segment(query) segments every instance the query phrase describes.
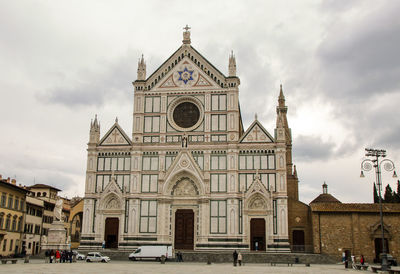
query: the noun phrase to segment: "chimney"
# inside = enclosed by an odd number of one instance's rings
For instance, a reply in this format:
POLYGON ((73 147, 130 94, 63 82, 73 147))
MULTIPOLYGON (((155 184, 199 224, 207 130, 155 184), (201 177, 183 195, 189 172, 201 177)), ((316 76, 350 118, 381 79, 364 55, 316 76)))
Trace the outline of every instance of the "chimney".
POLYGON ((16 185, 16 179, 12 179, 11 182, 13 185, 16 185))
POLYGON ((7 178, 7 183, 10 183, 10 177, 7 178))

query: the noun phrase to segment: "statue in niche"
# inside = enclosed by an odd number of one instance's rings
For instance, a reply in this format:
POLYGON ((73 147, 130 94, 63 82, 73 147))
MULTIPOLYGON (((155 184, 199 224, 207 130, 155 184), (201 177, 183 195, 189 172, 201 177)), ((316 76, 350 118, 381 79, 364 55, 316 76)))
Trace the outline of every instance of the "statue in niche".
POLYGON ((185 134, 182 138, 182 148, 187 148, 187 138, 185 134))

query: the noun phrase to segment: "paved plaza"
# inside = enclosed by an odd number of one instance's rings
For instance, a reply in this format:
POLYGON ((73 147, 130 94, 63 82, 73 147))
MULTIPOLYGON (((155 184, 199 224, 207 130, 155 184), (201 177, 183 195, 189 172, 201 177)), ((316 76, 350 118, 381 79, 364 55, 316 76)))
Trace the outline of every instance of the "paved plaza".
POLYGON ((271 266, 263 264, 249 264, 239 267, 235 267, 230 264, 214 264, 208 265, 204 263, 185 263, 168 262, 164 265, 157 262, 144 261, 142 262, 118 261, 112 261, 108 263, 94 263, 78 262, 76 263, 46 264, 41 260, 31 260, 30 264, 25 264, 20 259, 17 264, 13 265, 9 263, 5 265, 0 265, 0 273, 51 273, 69 273, 73 274, 84 273, 105 273, 109 274, 120 273, 172 273, 177 274, 182 273, 205 273, 219 274, 242 273, 250 274, 263 273, 313 273, 318 274, 345 273, 359 273, 360 271, 345 269, 343 265, 311 265, 311 267, 305 267, 304 265, 284 266, 271 266))

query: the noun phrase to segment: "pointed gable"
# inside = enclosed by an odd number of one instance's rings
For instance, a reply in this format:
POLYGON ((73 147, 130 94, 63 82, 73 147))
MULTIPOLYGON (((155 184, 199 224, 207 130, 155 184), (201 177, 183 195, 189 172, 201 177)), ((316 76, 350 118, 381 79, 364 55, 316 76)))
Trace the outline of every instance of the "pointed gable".
POLYGON ((225 86, 226 78, 224 75, 196 50, 191 45, 182 45, 178 50, 173 53, 158 69, 145 80, 145 84, 144 86, 145 90, 153 90, 158 89, 162 90, 174 88, 208 88, 220 88, 225 86))
POLYGON ((244 134, 240 140, 241 143, 273 143, 274 139, 268 132, 261 124, 258 120, 255 120, 244 134))
POLYGON ((115 123, 99 142, 100 147, 101 146, 128 146, 132 144, 131 140, 130 139, 124 131, 119 125, 117 121, 115 123))
POLYGON ((186 150, 183 150, 177 155, 169 168, 166 172, 165 177, 165 181, 167 181, 172 177, 182 171, 187 171, 191 173, 201 180, 202 181, 204 180, 203 173, 191 154, 191 153, 186 150))
POLYGON ((160 90, 183 88, 220 88, 217 82, 208 75, 201 70, 187 55, 171 69, 165 76, 165 80, 160 81, 152 90, 162 89, 160 90))

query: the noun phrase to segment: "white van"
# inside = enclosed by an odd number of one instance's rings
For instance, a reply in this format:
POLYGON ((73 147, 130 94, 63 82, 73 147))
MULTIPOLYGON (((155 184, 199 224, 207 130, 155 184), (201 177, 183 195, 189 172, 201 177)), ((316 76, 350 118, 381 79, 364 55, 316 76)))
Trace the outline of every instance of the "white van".
POLYGON ((137 248, 137 250, 129 255, 129 260, 136 261, 134 260, 150 259, 154 259, 159 261, 162 255, 163 255, 167 258, 165 259, 172 258, 172 246, 162 245, 158 246, 141 246, 137 248))

